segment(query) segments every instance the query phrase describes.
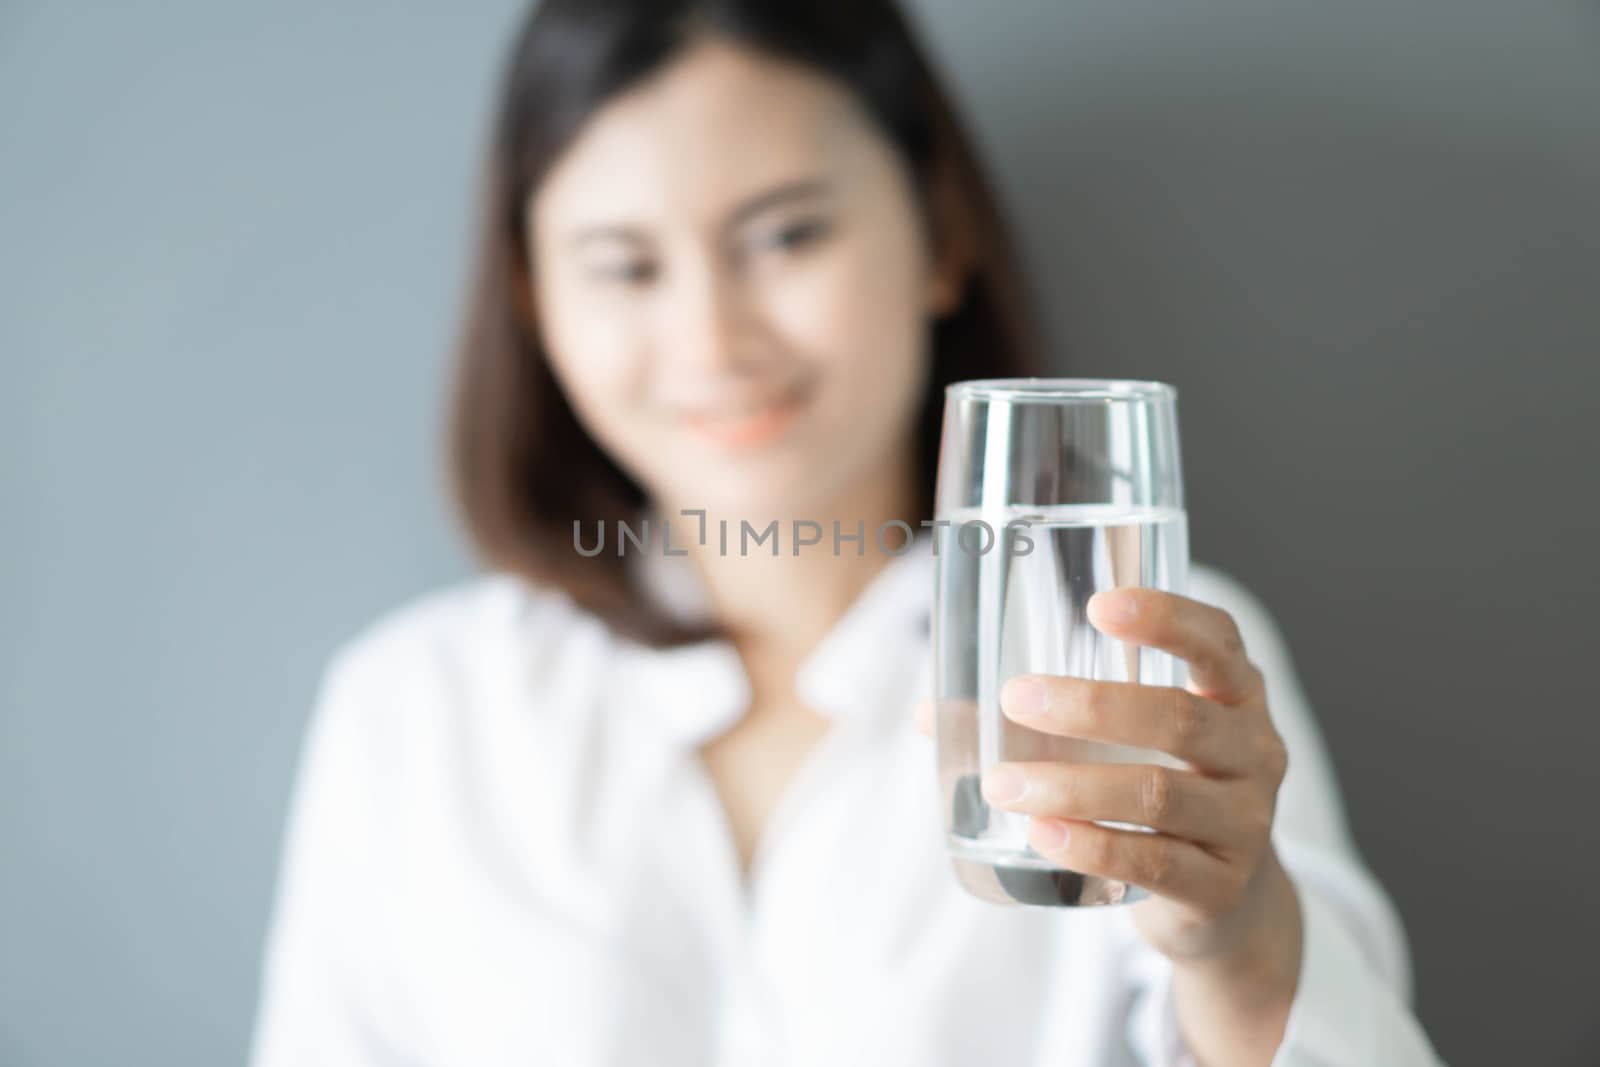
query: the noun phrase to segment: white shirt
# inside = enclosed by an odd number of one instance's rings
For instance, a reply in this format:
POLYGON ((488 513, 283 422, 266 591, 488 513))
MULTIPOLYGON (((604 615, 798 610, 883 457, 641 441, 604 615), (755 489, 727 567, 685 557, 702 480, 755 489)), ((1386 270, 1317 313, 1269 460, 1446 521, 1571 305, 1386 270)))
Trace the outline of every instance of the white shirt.
MULTIPOLYGON (((339 649, 328 665, 307 737, 269 937, 252 1061, 255 1067, 458 1065, 773 1067, 1109 1067, 1189 1064, 1170 997, 1170 964, 1136 936, 1126 908, 1001 907, 966 895, 946 860, 932 742, 915 731, 911 707, 930 685, 926 624, 933 583, 927 536, 884 567, 801 668, 798 695, 833 722, 794 776, 762 832, 746 886, 721 804, 696 748, 741 717, 749 686, 739 657, 725 641, 659 651, 620 638, 562 594, 495 572, 426 595, 378 620, 339 649)), ((1281 635, 1260 602, 1223 572, 1193 564, 1188 595, 1230 611, 1265 678, 1271 711, 1291 753, 1273 837, 1301 896, 1306 932, 1300 981, 1275 1067, 1419 1067, 1439 1062, 1410 1010, 1411 979, 1404 935, 1391 903, 1352 848, 1327 756, 1281 635)), ((700 593, 687 560, 642 551, 635 566, 664 601, 686 610, 700 593)))

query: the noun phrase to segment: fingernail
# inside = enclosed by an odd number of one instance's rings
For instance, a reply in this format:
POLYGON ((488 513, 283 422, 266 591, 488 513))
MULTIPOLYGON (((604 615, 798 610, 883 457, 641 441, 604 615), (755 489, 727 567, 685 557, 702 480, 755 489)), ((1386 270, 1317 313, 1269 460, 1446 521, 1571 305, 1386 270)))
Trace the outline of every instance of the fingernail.
POLYGON ((1009 803, 1021 798, 1027 787, 1026 775, 1016 766, 1009 764, 995 764, 985 772, 982 781, 982 791, 985 798, 992 803, 1009 803))
POLYGON ((1019 676, 1011 679, 1003 686, 1000 696, 1001 709, 1009 714, 1023 716, 1036 715, 1044 712, 1048 706, 1048 689, 1041 680, 1030 676, 1019 676))
POLYGON ((1064 846, 1069 836, 1069 830, 1066 824, 1055 820, 1036 819, 1032 822, 1030 835, 1036 847, 1048 850, 1058 850, 1064 846))
POLYGON ((1125 623, 1133 620, 1137 614, 1138 607, 1136 597, 1128 593, 1118 591, 1106 592, 1096 593, 1093 599, 1095 613, 1107 622, 1118 623, 1125 623))

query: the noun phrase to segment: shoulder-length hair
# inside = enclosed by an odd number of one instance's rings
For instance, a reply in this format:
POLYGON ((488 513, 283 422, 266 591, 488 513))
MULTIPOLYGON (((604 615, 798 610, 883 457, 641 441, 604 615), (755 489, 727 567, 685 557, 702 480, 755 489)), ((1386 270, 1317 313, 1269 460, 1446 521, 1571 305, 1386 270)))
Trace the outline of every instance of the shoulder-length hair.
POLYGON ((632 521, 647 503, 646 493, 582 428, 552 373, 536 321, 525 213, 531 197, 557 158, 597 109, 708 33, 817 69, 849 89, 916 178, 918 208, 938 250, 959 247, 966 278, 959 307, 931 324, 931 369, 918 423, 919 520, 931 518, 945 385, 962 379, 1035 375, 1042 366, 1030 295, 979 158, 913 31, 892 0, 544 0, 532 10, 514 40, 500 93, 483 180, 481 227, 451 390, 445 467, 451 495, 478 557, 486 565, 559 590, 623 635, 660 647, 704 639, 716 631, 674 620, 645 596, 618 553, 584 557, 574 550, 575 523, 632 521))

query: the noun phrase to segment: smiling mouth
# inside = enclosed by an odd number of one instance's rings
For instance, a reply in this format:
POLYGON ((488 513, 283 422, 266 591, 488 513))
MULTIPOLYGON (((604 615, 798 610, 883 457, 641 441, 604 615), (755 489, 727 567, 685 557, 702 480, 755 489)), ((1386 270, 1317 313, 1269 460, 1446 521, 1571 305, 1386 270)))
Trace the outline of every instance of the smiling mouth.
POLYGON ((766 443, 780 437, 792 424, 806 403, 807 395, 804 390, 796 390, 776 399, 758 405, 724 413, 691 415, 686 417, 686 424, 698 436, 720 446, 745 447, 766 443))

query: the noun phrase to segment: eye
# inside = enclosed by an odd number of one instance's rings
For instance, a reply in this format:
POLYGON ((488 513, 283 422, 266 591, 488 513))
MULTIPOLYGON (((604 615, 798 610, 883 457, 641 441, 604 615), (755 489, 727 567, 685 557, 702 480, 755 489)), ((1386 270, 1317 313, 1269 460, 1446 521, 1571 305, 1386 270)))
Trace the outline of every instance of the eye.
POLYGON ((637 258, 593 264, 586 268, 587 275, 598 282, 609 284, 618 284, 628 286, 645 284, 655 279, 658 272, 656 264, 646 259, 637 258))
POLYGON ((828 221, 818 218, 812 218, 794 221, 780 226, 772 227, 758 235, 752 242, 756 250, 767 250, 785 253, 798 251, 817 242, 828 234, 830 227, 828 221))

